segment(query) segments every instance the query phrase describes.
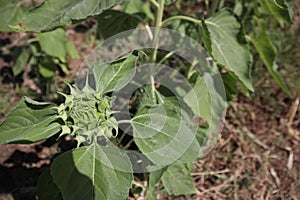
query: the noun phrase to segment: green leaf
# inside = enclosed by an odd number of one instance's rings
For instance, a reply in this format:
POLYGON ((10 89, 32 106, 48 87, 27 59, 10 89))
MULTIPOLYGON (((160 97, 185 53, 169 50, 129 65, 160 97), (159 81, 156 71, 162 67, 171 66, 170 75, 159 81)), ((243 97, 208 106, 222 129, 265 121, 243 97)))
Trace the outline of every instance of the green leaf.
POLYGON ((101 93, 104 94, 111 91, 118 90, 124 87, 133 77, 135 73, 136 62, 138 57, 132 54, 129 54, 129 55, 125 57, 111 63, 106 63, 99 65, 94 66, 93 69, 93 74, 95 79, 96 85, 96 91, 101 93))
POLYGON ((206 31, 201 32, 206 38, 210 38, 209 42, 208 40, 203 40, 206 48, 214 59, 216 60, 218 64, 223 66, 227 69, 233 72, 239 79, 249 90, 253 91, 251 76, 251 64, 252 58, 247 44, 241 43, 238 39, 241 30, 241 26, 240 24, 231 12, 227 10, 223 10, 218 13, 214 16, 208 18, 205 22, 208 31, 210 35, 208 36, 206 31))
POLYGON ((97 15, 101 13, 105 10, 110 8, 121 1, 121 0, 67 0, 46 0, 39 6, 25 13, 20 20, 21 24, 13 27, 22 31, 32 31, 37 32, 53 30, 55 28, 66 25, 71 24, 76 20, 86 19, 87 17, 97 15))
POLYGON ((67 52, 71 57, 71 58, 75 59, 79 59, 80 57, 80 55, 79 55, 75 46, 73 42, 74 41, 68 40, 67 41, 66 46, 67 52))
POLYGON ((137 27, 143 20, 144 16, 143 17, 141 13, 130 14, 115 10, 109 10, 105 11, 97 17, 98 25, 98 29, 103 38, 106 39, 112 36, 127 30, 133 29, 137 27))
POLYGON ((186 162, 195 160, 198 156, 200 151, 199 146, 195 138, 195 135, 188 126, 183 118, 178 114, 177 110, 181 110, 171 103, 167 102, 163 104, 153 106, 150 108, 146 108, 142 110, 133 118, 131 122, 134 134, 134 140, 142 153, 146 156, 156 165, 165 166, 163 165, 168 165, 174 162, 186 162))
POLYGON ((226 92, 226 97, 228 102, 229 102, 233 101, 234 97, 238 94, 237 81, 238 81, 236 77, 229 72, 225 73, 223 73, 221 74, 224 84, 226 92))
POLYGON ((167 169, 167 167, 154 171, 151 171, 149 174, 149 184, 148 189, 149 187, 148 191, 150 195, 154 195, 153 194, 155 190, 156 184, 160 181, 163 174, 167 169))
POLYGON ((190 174, 191 166, 193 165, 183 164, 177 164, 175 165, 170 165, 167 169, 163 174, 162 177, 162 181, 165 188, 169 194, 177 195, 188 194, 194 194, 195 192, 194 182, 190 174))
POLYGON ((21 73, 27 63, 30 56, 30 53, 29 53, 27 48, 21 48, 20 51, 21 51, 15 59, 14 58, 14 63, 15 63, 12 69, 14 76, 16 76, 21 73))
POLYGON ((275 47, 266 32, 266 25, 264 21, 263 20, 259 20, 260 30, 259 34, 254 38, 248 37, 248 38, 252 43, 263 61, 269 72, 275 80, 285 93, 289 94, 288 88, 287 87, 284 81, 281 76, 278 72, 277 69, 278 67, 276 63, 276 58, 277 52, 275 47))
POLYGON ((286 23, 289 24, 293 23, 292 22, 292 4, 284 0, 259 0, 260 3, 264 9, 266 11, 272 14, 277 18, 275 19, 281 20, 286 23))
MULTIPOLYGON (((189 22, 182 20, 173 20, 175 21, 171 21, 170 26, 172 29, 189 36, 190 37, 197 41, 201 41, 201 37, 199 33, 200 28, 197 24, 189 22)), ((179 39, 177 38, 176 38, 175 41, 179 39)), ((179 44, 181 43, 180 41, 179 44)))
POLYGON ((21 7, 16 4, 12 3, 11 0, 0 0, 0 32, 9 32, 14 30, 9 27, 10 24, 14 24, 17 23, 18 19, 23 13, 21 7))
POLYGON ((41 59, 39 60, 38 69, 40 74, 45 78, 51 78, 55 76, 56 66, 56 64, 51 61, 49 57, 44 58, 46 59, 41 59))
POLYGON ((140 99, 138 110, 144 109, 146 107, 150 107, 157 104, 157 100, 156 95, 153 91, 152 85, 147 85, 143 87, 142 96, 141 101, 140 99))
POLYGON ((196 115, 200 116, 207 121, 211 121, 211 111, 212 107, 211 102, 211 98, 208 87, 206 84, 204 79, 199 76, 197 80, 195 86, 194 84, 193 90, 188 93, 184 96, 184 101, 186 102, 196 115), (196 100, 194 99, 197 98, 196 100))
POLYGON ((220 122, 222 118, 224 112, 228 105, 226 99, 225 87, 224 89, 223 83, 219 82, 223 79, 217 73, 216 75, 208 74, 204 73, 204 75, 198 77, 196 83, 193 87, 193 89, 184 96, 184 100, 187 104, 193 111, 196 116, 200 116, 202 118, 207 122, 213 132, 214 130, 220 122))
POLYGON ((129 14, 140 13, 145 13, 145 14, 149 19, 154 20, 154 16, 152 11, 151 10, 151 6, 149 1, 139 0, 133 0, 135 1, 129 0, 125 0, 127 1, 122 1, 122 3, 123 11, 129 14))
POLYGON ((83 147, 64 153, 55 159, 51 167, 51 173, 54 181, 62 193, 64 200, 98 199, 115 200, 118 199, 127 199, 127 198, 133 177, 132 172, 126 172, 111 168, 117 164, 122 165, 126 168, 130 168, 131 164, 129 158, 118 150, 110 147, 102 147, 95 144, 88 147, 83 147))
POLYGON ((60 124, 53 122, 56 116, 54 111, 50 109, 54 106, 52 105, 47 105, 33 106, 27 103, 26 103, 25 99, 22 99, 13 110, 7 117, 4 122, 0 126, 0 143, 2 144, 7 143, 26 142, 35 142, 40 140, 45 139, 59 132, 60 130, 60 124))
POLYGON ((50 173, 50 169, 48 167, 44 169, 39 177, 38 181, 37 194, 39 199, 42 200, 63 200, 61 193, 56 185, 53 181, 52 177, 50 173))
POLYGON ((51 32, 43 33, 39 33, 37 34, 37 38, 40 44, 42 50, 47 54, 51 56, 59 58, 60 60, 64 62, 67 54, 67 48, 66 46, 67 42, 66 33, 64 29, 60 28, 51 32))

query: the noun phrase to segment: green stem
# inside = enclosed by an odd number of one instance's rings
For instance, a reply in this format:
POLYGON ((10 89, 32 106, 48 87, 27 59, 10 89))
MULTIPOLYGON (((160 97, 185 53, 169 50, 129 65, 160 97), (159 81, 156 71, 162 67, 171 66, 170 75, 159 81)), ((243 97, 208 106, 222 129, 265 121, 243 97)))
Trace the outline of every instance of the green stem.
POLYGON ((159 8, 159 4, 154 0, 150 0, 150 2, 155 8, 159 8))
POLYGON ((134 141, 134 139, 132 139, 122 148, 124 149, 128 149, 130 146, 134 141))
POLYGON ((116 122, 118 122, 118 124, 131 124, 132 121, 130 120, 120 120, 116 122))
POLYGON ((174 54, 174 51, 173 51, 171 52, 170 52, 161 59, 158 63, 161 64, 163 63, 170 57, 174 54))
MULTIPOLYGON (((157 59, 158 45, 159 27, 160 29, 163 17, 164 6, 165 0, 158 0, 158 6, 156 11, 155 26, 156 27, 154 35, 153 44, 154 49, 151 56, 151 62, 155 63, 156 59, 157 59)), ((155 92, 155 84, 153 75, 151 75, 150 79, 152 87, 152 96, 155 100, 156 99, 155 92)))
POLYGON ((179 15, 180 16, 174 16, 169 18, 165 20, 161 23, 161 27, 167 26, 166 25, 170 22, 176 20, 183 20, 191 22, 197 24, 201 24, 201 20, 196 19, 192 17, 187 16, 183 16, 179 15))
POLYGON ((153 43, 154 45, 154 51, 152 52, 151 59, 152 62, 155 62, 157 57, 158 40, 159 29, 157 28, 160 28, 162 24, 163 13, 164 9, 164 0, 158 0, 159 7, 158 8, 156 12, 155 26, 157 29, 155 30, 153 43))

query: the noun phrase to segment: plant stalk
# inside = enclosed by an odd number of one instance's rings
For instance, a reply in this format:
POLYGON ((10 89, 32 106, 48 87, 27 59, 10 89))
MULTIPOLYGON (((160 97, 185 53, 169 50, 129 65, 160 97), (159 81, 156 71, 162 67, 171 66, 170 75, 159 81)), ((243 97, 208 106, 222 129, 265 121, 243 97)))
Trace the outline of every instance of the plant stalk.
POLYGON ((155 8, 159 8, 159 4, 154 0, 150 0, 150 2, 155 8))
MULTIPOLYGON (((156 28, 160 28, 163 20, 162 21, 163 16, 164 6, 165 0, 158 0, 159 7, 158 8, 156 11, 155 26, 156 28)), ((158 40, 158 37, 159 31, 160 30, 156 29, 154 35, 153 45, 154 47, 154 51, 152 52, 151 59, 152 62, 155 62, 157 57, 158 40)))
MULTIPOLYGON (((151 62, 155 63, 157 58, 158 47, 158 43, 159 29, 160 28, 162 23, 163 17, 164 6, 165 0, 158 0, 158 5, 159 5, 156 11, 155 26, 156 29, 155 30, 154 34, 153 45, 154 49, 151 55, 151 62)), ((155 88, 155 81, 153 76, 151 72, 150 82, 151 81, 152 92, 152 96, 156 101, 155 88)))

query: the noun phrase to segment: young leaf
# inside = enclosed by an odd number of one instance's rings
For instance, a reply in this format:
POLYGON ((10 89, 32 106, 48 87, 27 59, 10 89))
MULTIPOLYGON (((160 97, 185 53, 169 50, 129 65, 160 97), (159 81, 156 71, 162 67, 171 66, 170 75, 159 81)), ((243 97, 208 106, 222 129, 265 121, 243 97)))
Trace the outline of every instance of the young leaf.
POLYGON ((175 165, 170 165, 167 169, 163 174, 162 177, 162 181, 165 188, 169 194, 179 195, 186 194, 194 194, 195 192, 194 182, 190 174, 191 166, 193 165, 189 164, 177 164, 175 165))
POLYGON ((41 33, 37 34, 37 38, 43 51, 49 55, 55 57, 59 58, 60 60, 64 62, 67 54, 67 50, 66 45, 67 41, 65 29, 60 28, 53 31, 45 33, 41 33))
POLYGON ((284 81, 281 76, 277 71, 278 65, 277 67, 276 60, 276 56, 277 54, 276 49, 273 44, 266 32, 266 28, 263 20, 259 20, 260 26, 260 33, 254 38, 248 37, 251 42, 252 43, 259 54, 268 70, 277 83, 282 89, 285 93, 289 94, 288 88, 287 87, 284 81))
POLYGON ((125 57, 111 63, 106 63, 99 65, 94 66, 93 71, 94 78, 96 83, 96 91, 101 93, 104 94, 111 91, 116 90, 118 90, 124 87, 133 77, 135 73, 136 62, 138 57, 132 54, 129 54, 129 55, 125 57))
POLYGON ((195 160, 198 157, 200 150, 199 146, 195 138, 195 135, 187 125, 185 120, 180 115, 177 110, 172 103, 165 103, 164 104, 153 106, 140 111, 132 120, 131 124, 132 124, 134 135, 134 140, 137 145, 143 154, 149 158, 155 165, 162 165, 160 166, 168 165, 174 162, 186 162, 195 160))
POLYGON ((18 19, 23 13, 23 12, 20 6, 11 2, 11 0, 0 0, 0 31, 3 32, 9 32, 13 30, 9 27, 9 25, 17 23, 18 19))
POLYGON ((292 8, 288 7, 292 5, 288 4, 286 0, 271 0, 273 1, 267 0, 259 0, 259 1, 264 9, 266 11, 272 14, 279 20, 281 20, 288 24, 291 24, 292 22, 292 8))
POLYGON ((122 32, 128 30, 136 28, 143 20, 144 16, 143 17, 141 13, 130 14, 119 11, 113 10, 109 10, 105 11, 97 17, 99 31, 103 38, 105 39, 122 32))
POLYGON ((60 130, 60 126, 58 123, 54 122, 55 118, 55 111, 51 110, 54 105, 41 105, 33 106, 27 103, 25 99, 22 99, 13 110, 7 117, 4 122, 0 126, 0 144, 8 143, 25 142, 35 142, 40 140, 45 139, 59 132, 60 130))
POLYGON ((104 199, 109 200, 122 199, 126 200, 133 178, 132 172, 125 172, 113 168, 115 164, 121 165, 129 169, 131 165, 129 158, 117 150, 109 147, 102 147, 95 144, 88 147, 81 147, 77 149, 66 152, 55 159, 51 167, 51 173, 54 181, 62 193, 64 200, 71 200, 94 199, 104 199))
POLYGON ((40 200, 63 200, 61 193, 56 185, 53 181, 53 179, 50 173, 50 169, 49 168, 45 168, 42 172, 38 180, 38 188, 37 193, 40 200))
POLYGON ((206 19, 202 25, 206 24, 209 35, 207 35, 207 31, 203 31, 202 34, 205 35, 205 38, 210 38, 210 40, 203 40, 206 48, 214 59, 218 62, 217 63, 223 66, 227 69, 233 72, 239 79, 249 90, 253 91, 253 88, 250 74, 251 70, 250 66, 252 61, 250 52, 247 44, 243 44, 238 41, 238 36, 240 32, 241 26, 240 24, 230 11, 224 9, 214 16, 206 19))
POLYGON ((66 25, 71 24, 74 20, 78 20, 85 19, 90 16, 98 15, 103 11, 110 8, 122 0, 60 0, 46 0, 39 6, 25 13, 20 20, 21 24, 13 27, 22 31, 30 31, 39 32, 52 30, 57 27, 66 25))

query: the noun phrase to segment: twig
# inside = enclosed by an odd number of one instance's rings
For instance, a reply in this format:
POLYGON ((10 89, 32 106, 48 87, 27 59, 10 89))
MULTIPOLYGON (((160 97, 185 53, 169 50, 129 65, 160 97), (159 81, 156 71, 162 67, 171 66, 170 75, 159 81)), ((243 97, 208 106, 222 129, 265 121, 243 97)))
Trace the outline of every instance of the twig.
POLYGON ((242 130, 243 131, 258 145, 262 147, 267 150, 269 149, 268 146, 261 141, 252 133, 245 127, 243 127, 242 130))
POLYGON ((232 171, 228 169, 224 169, 224 170, 217 171, 207 172, 203 172, 191 173, 192 176, 200 176, 213 175, 227 173, 232 171))
POLYGON ((293 102, 287 114, 288 121, 287 126, 290 133, 291 126, 293 123, 299 104, 300 96, 300 90, 299 90, 294 101, 293 102))

